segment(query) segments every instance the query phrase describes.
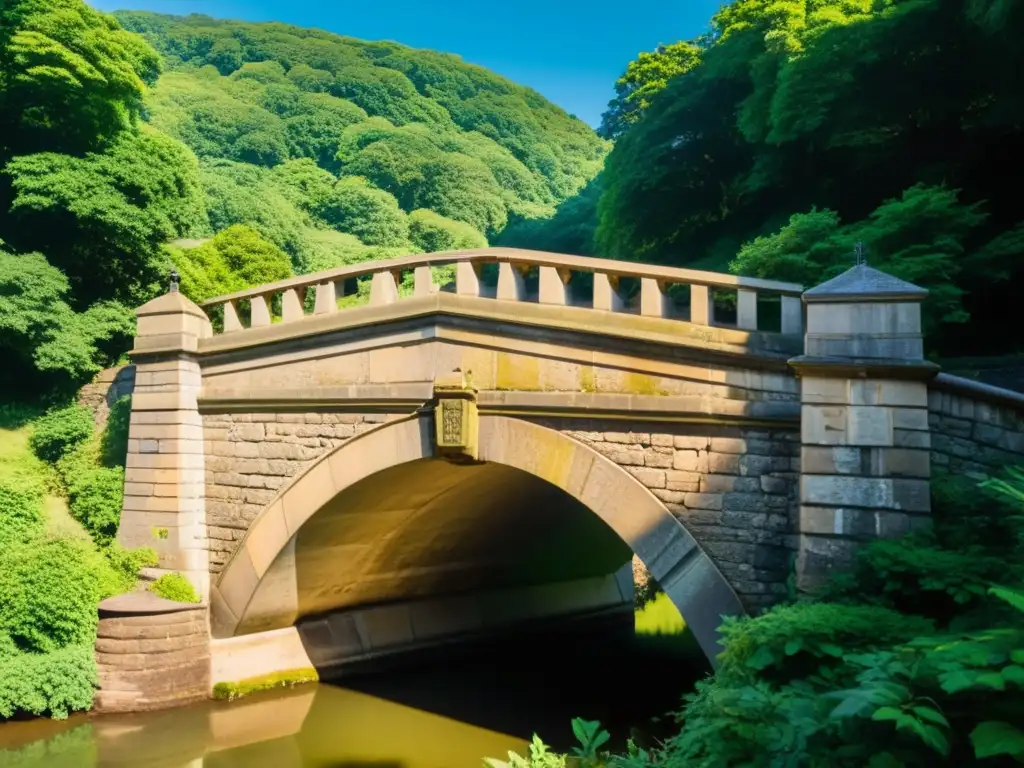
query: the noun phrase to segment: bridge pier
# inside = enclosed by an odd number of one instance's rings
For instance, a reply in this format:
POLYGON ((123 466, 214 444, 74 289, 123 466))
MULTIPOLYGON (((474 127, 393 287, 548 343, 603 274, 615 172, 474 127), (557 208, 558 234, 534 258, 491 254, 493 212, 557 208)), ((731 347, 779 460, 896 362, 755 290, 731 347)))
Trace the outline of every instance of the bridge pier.
POLYGON ((808 311, 804 355, 789 361, 801 379, 801 465, 797 588, 802 591, 814 591, 834 571, 849 566, 859 544, 870 539, 896 537, 930 524, 930 441, 927 382, 938 372, 938 366, 924 360, 920 305, 928 291, 859 263, 843 274, 802 294, 808 311))
POLYGON ((201 387, 201 371, 197 356, 199 340, 212 336, 211 324, 204 312, 172 286, 172 290, 137 309, 137 333, 131 354, 136 367, 126 464, 123 505, 117 541, 126 548, 149 547, 157 550, 160 570, 181 572, 205 600, 209 592, 209 565, 205 503, 204 438, 202 421, 196 400, 201 387))

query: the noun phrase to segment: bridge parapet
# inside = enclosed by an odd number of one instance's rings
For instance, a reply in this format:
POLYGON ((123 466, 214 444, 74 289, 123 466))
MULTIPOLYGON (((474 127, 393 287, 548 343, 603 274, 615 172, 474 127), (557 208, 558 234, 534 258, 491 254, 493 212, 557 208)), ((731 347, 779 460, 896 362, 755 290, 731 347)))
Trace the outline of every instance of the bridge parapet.
POLYGON ((370 277, 369 305, 380 306, 396 303, 406 294, 421 298, 443 290, 457 295, 556 306, 582 306, 600 311, 688 321, 695 325, 729 327, 752 332, 766 330, 765 313, 758 310, 767 304, 778 305, 779 320, 775 332, 796 337, 803 333, 802 285, 703 271, 587 257, 505 248, 483 249, 426 254, 362 263, 281 281, 210 299, 201 306, 210 314, 223 317, 221 333, 227 334, 339 312, 338 300, 352 291, 353 282, 370 277), (575 300, 569 284, 575 275, 586 275, 593 281, 590 299, 575 300), (730 297, 735 304, 735 318, 715 317, 716 298, 730 297), (442 286, 434 282, 437 267, 454 267, 454 281, 442 286), (537 289, 527 289, 527 275, 537 273, 537 289), (689 306, 685 314, 680 304, 689 306))

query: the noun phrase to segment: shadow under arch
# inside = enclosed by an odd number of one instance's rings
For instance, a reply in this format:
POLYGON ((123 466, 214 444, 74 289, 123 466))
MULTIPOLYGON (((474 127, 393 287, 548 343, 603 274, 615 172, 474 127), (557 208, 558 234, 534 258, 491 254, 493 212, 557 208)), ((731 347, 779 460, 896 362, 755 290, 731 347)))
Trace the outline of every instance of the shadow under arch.
MULTIPOLYGON (((561 491, 598 518, 641 559, 681 613, 705 654, 714 665, 720 648, 718 630, 723 616, 745 613, 733 589, 689 532, 645 486, 614 462, 583 443, 548 427, 509 417, 484 415, 479 417, 479 461, 530 476, 561 491)), ((362 434, 319 459, 277 495, 255 519, 210 591, 211 621, 214 637, 228 637, 292 625, 303 616, 298 608, 295 542, 306 523, 342 493, 365 486, 361 482, 395 467, 436 460, 433 437, 433 414, 414 414, 385 423, 362 434), (269 622, 256 615, 271 601, 282 604, 269 622)))

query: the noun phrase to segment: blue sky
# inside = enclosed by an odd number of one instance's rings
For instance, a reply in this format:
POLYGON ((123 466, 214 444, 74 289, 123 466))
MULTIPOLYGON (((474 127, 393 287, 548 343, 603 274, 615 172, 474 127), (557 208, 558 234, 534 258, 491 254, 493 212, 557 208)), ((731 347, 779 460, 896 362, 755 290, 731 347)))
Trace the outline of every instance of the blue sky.
POLYGON ((491 3, 478 0, 86 0, 101 10, 134 9, 176 14, 203 13, 214 17, 262 21, 279 21, 371 40, 392 40, 417 48, 427 48, 459 54, 468 62, 481 65, 533 89, 595 127, 614 92, 614 82, 629 61, 642 51, 702 33, 723 0, 678 0, 634 6, 622 0, 507 0, 491 3))

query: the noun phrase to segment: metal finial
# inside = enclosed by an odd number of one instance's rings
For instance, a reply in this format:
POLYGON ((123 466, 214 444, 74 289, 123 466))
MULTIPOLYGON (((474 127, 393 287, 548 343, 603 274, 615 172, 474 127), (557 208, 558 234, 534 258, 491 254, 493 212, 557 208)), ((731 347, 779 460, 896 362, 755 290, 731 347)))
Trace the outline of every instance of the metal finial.
POLYGON ((180 275, 177 270, 171 270, 169 276, 169 292, 178 292, 179 288, 180 279, 180 275))
POLYGON ((855 246, 855 265, 867 265, 866 256, 863 242, 857 242, 855 246))

